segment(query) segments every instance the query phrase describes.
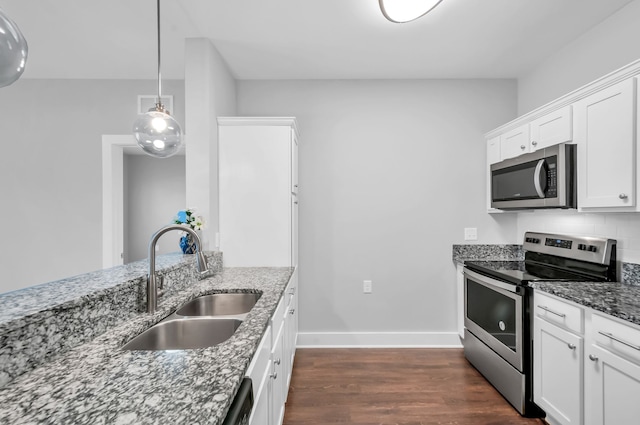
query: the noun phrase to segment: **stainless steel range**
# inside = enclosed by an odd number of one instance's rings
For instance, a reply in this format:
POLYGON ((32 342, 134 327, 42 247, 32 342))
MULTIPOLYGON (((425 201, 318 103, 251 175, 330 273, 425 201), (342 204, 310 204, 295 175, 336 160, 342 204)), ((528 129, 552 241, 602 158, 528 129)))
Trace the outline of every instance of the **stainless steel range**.
POLYGON ((533 281, 571 281, 578 285, 586 281, 616 281, 616 241, 611 239, 526 232, 524 238, 525 261, 466 261, 464 269, 465 328, 464 353, 469 362, 524 416, 539 417, 544 415, 543 411, 533 403, 533 314, 533 290, 527 284, 533 281))

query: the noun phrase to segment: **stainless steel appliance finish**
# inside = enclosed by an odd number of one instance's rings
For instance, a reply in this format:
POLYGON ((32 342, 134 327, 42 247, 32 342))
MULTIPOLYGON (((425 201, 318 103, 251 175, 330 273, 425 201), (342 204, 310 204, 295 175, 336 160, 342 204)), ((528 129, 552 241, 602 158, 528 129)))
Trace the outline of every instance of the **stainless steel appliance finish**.
POLYGON ((254 402, 253 396, 252 383, 251 378, 244 378, 238 391, 231 405, 222 425, 248 425, 254 402))
POLYGON ((586 281, 616 281, 616 241, 604 238, 580 237, 526 231, 524 237, 525 261, 467 261, 464 268, 465 332, 464 347, 465 355, 469 362, 481 372, 523 416, 543 416, 544 412, 533 402, 533 336, 532 332, 533 314, 533 291, 527 283, 538 280, 550 281, 557 280, 571 281, 579 284, 586 281))
POLYGON ((561 144, 509 159, 491 165, 491 207, 499 209, 567 208, 576 208, 576 153, 576 145, 561 144))
POLYGON ((498 280, 467 270, 465 274, 465 327, 481 338, 490 347, 517 370, 522 371, 523 359, 522 351, 523 349, 522 332, 516 331, 522 328, 522 296, 523 288, 512 284, 506 284, 498 280), (469 299, 472 303, 468 306, 469 299))

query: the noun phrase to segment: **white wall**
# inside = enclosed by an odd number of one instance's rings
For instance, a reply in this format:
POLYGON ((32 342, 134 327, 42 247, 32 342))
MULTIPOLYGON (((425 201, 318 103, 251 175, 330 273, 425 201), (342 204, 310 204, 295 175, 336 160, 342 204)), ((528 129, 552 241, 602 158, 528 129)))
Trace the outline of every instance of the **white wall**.
MULTIPOLYGON (((87 272, 101 268, 101 240, 102 224, 101 191, 101 134, 129 134, 137 112, 137 94, 154 94, 157 89, 155 80, 34 80, 22 79, 0 91, 0 140, 3 150, 0 160, 0 222, 5 223, 0 242, 0 293, 87 272)), ((174 95, 174 113, 179 122, 184 123, 184 89, 182 81, 164 81, 164 93, 174 95)))
POLYGON ((208 39, 200 38, 186 39, 185 54, 185 69, 186 107, 189 130, 186 152, 186 200, 188 208, 195 208, 205 221, 205 227, 202 232, 202 242, 205 249, 215 249, 215 235, 219 230, 218 213, 218 145, 217 116, 236 116, 236 82, 223 58, 208 39))
POLYGON ((463 227, 478 227, 479 243, 512 243, 515 239, 516 224, 514 215, 488 215, 485 206, 485 154, 483 133, 514 118, 516 107, 516 83, 511 80, 460 80, 352 81, 238 81, 238 113, 245 116, 297 116, 300 132, 300 274, 301 332, 455 332, 455 270, 451 257, 451 244, 463 243, 463 227), (373 280, 373 295, 363 295, 361 285, 364 278, 373 280))
MULTIPOLYGON (((186 208, 185 179, 185 155, 178 155, 168 158, 159 159, 144 155, 130 155, 124 154, 125 179, 124 220, 124 264, 148 258, 148 247, 151 236, 161 227, 172 223, 177 212, 186 208)), ((180 251, 179 242, 181 234, 177 232, 169 232, 161 237, 156 246, 158 254, 180 251)))
POLYGON ((531 72, 518 78, 518 113, 522 115, 625 65, 640 58, 640 0, 635 0, 610 17, 581 36, 538 65, 531 72))
POLYGON ((585 213, 580 213, 573 211, 537 211, 532 213, 518 213, 518 227, 519 243, 522 243, 522 237, 525 231, 538 231, 563 234, 572 234, 588 236, 597 236, 610 238, 618 240, 618 258, 625 262, 640 263, 640 213, 611 213, 607 214, 585 213))

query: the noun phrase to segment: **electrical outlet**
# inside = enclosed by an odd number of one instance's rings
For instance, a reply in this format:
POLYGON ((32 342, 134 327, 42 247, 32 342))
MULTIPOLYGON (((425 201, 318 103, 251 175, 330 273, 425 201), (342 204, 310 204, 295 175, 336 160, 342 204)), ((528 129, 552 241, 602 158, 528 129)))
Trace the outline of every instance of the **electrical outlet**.
POLYGON ((477 240, 477 228, 465 228, 464 231, 464 240, 469 241, 473 240, 477 240))
POLYGON ((367 294, 371 294, 372 292, 372 281, 370 280, 364 280, 363 283, 363 293, 367 294))

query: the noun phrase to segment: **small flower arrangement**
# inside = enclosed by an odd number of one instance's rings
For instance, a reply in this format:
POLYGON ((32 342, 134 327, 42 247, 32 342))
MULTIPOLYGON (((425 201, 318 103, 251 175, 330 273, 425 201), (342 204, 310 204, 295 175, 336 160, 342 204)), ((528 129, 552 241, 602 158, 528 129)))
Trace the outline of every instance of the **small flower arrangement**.
POLYGON ((204 221, 201 215, 196 215, 195 209, 187 209, 179 211, 174 219, 174 224, 181 224, 186 225, 190 227, 195 230, 202 230, 204 227, 204 221))

